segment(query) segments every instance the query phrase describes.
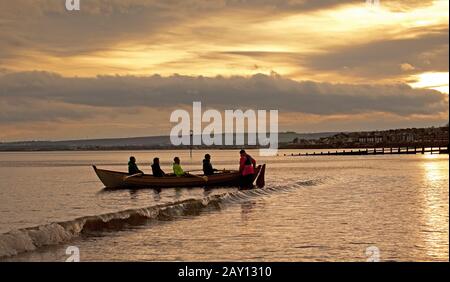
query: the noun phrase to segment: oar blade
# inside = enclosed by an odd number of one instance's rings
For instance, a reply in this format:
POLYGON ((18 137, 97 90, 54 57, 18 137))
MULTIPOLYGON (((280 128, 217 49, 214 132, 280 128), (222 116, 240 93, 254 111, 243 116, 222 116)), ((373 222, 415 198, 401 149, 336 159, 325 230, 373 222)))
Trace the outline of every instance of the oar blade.
POLYGON ((134 174, 129 176, 125 176, 123 179, 124 181, 129 179, 135 177, 143 176, 143 173, 136 173, 138 174, 134 174))
POLYGON ((263 188, 265 185, 265 171, 266 165, 264 164, 261 168, 261 169, 258 175, 256 182, 256 186, 259 188, 263 188))

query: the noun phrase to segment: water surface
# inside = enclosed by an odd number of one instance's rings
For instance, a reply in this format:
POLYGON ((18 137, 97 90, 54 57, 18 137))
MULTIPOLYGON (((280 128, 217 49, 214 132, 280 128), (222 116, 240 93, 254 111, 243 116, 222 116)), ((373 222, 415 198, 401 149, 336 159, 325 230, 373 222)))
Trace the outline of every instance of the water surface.
MULTIPOLYGON (((260 158, 256 151, 252 152, 259 162, 267 162, 266 188, 253 191, 239 191, 234 188, 207 190, 201 188, 185 189, 103 191, 90 165, 94 164, 102 168, 125 171, 128 155, 135 155, 141 168, 148 172, 151 158, 157 156, 161 157, 162 168, 169 172, 172 158, 180 155, 184 169, 199 169, 204 151, 195 151, 192 161, 185 151, 99 152, 60 152, 0 153, 0 255, 3 260, 22 261, 64 261, 67 257, 66 248, 73 245, 79 248, 82 261, 197 261, 247 260, 270 261, 362 261, 368 260, 367 248, 378 248, 381 261, 448 261, 448 223, 449 211, 448 190, 449 164, 448 155, 402 155, 294 157, 282 155, 299 151, 280 151, 280 156, 260 158)), ((239 158, 238 151, 210 151, 216 168, 235 169, 239 158)))

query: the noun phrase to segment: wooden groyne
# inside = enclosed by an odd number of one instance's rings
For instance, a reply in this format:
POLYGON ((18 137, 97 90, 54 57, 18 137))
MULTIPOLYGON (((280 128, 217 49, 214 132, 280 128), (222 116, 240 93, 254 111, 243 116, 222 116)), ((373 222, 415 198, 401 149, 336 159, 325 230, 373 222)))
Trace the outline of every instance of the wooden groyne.
MULTIPOLYGON (((351 149, 343 150, 323 151, 319 152, 293 153, 289 156, 335 156, 358 155, 374 155, 397 154, 448 154, 448 147, 398 147, 394 148, 375 148, 357 149, 349 150, 351 149)), ((284 156, 288 156, 290 154, 284 154, 284 156)))

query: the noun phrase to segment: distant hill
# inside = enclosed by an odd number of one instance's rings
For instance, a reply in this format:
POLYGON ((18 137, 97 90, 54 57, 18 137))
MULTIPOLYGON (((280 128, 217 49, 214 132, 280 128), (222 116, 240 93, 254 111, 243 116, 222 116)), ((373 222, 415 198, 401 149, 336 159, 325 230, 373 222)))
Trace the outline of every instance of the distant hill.
MULTIPOLYGON (((68 150, 115 150, 138 149, 174 149, 179 148, 172 145, 169 136, 150 136, 148 137, 114 138, 100 139, 77 140, 55 141, 28 141, 14 142, 0 143, 0 151, 45 151, 68 150)), ((308 140, 318 139, 334 135, 337 132, 311 133, 284 132, 279 134, 279 143, 290 143, 296 138, 308 140)), ((225 146, 211 146, 218 148, 225 148, 225 146)), ((221 139, 224 140, 225 136, 224 134, 221 139)))

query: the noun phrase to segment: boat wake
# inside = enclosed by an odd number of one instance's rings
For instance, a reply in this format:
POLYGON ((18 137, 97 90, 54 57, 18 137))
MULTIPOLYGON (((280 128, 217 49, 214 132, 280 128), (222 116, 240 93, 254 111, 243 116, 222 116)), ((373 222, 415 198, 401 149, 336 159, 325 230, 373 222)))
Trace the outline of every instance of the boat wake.
POLYGON ((24 252, 33 251, 45 246, 55 245, 68 242, 80 236, 88 236, 97 235, 103 232, 110 232, 147 224, 153 220, 172 220, 182 216, 198 215, 202 212, 209 210, 218 210, 223 209, 225 205, 245 202, 254 198, 282 192, 288 192, 293 189, 318 184, 320 180, 314 181, 309 181, 295 182, 289 185, 275 185, 261 189, 228 192, 217 195, 212 195, 197 199, 189 199, 142 208, 131 209, 98 215, 81 217, 70 221, 58 222, 48 224, 35 227, 15 230, 0 235, 0 258, 11 257, 24 252))

